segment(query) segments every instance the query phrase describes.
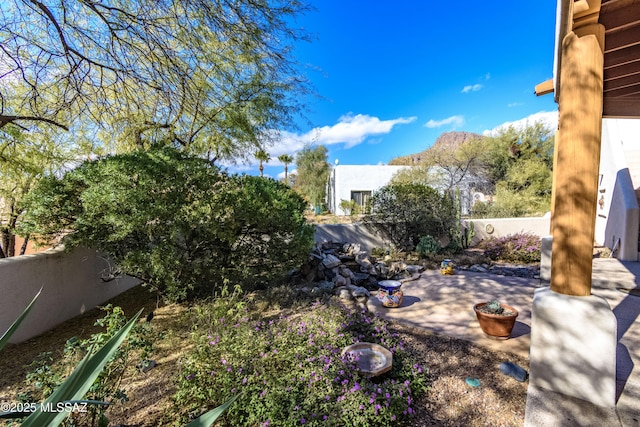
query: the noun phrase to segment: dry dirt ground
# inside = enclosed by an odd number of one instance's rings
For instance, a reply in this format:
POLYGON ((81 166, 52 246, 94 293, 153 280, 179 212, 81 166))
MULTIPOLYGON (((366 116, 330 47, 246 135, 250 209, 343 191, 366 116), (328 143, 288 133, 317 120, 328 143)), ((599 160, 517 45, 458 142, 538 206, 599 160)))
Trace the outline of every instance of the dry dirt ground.
MULTIPOLYGON (((429 392, 415 404, 416 416, 408 422, 408 426, 523 426, 527 382, 521 383, 500 373, 499 364, 504 361, 514 362, 528 370, 528 361, 505 353, 497 353, 467 342, 393 323, 392 329, 400 334, 405 342, 419 357, 431 384, 429 392), (480 387, 473 388, 464 383, 467 376, 480 379, 480 387)), ((151 310, 155 312, 151 325, 157 338, 155 352, 151 357, 158 365, 146 373, 140 372, 133 367, 122 383, 130 399, 126 404, 115 405, 107 411, 111 426, 148 426, 171 425, 173 420, 171 398, 175 390, 172 379, 179 368, 179 358, 189 347, 189 308, 177 305, 158 305, 157 298, 139 286, 114 299, 111 303, 121 306, 129 316, 145 306, 143 316, 151 310)), ((23 343, 6 347, 0 360, 0 402, 15 401, 16 393, 25 389, 24 380, 29 364, 42 351, 52 351, 55 357, 61 357, 65 341, 72 336, 86 337, 94 331, 93 322, 103 314, 100 310, 93 311, 66 322, 41 336, 23 343)))

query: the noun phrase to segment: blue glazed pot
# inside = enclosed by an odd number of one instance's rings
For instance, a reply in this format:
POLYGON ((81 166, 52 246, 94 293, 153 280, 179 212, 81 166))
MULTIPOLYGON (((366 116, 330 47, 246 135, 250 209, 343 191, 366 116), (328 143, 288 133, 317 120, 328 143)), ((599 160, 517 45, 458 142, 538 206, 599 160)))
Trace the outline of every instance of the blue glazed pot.
POLYGON ((403 293, 401 289, 401 282, 394 280, 385 280, 378 283, 380 287, 377 297, 384 307, 397 307, 401 305, 403 298, 403 293))

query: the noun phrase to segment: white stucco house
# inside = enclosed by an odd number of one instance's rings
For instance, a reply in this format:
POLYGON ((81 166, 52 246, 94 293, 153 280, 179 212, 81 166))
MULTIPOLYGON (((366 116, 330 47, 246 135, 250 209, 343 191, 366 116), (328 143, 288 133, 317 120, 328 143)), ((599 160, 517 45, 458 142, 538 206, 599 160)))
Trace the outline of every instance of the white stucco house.
POLYGON ((602 122, 602 135, 596 223, 595 228, 595 241, 612 249, 616 254, 618 259, 629 261, 638 261, 640 257, 639 250, 640 210, 638 200, 640 193, 640 119, 627 119, 605 118, 602 122))
MULTIPOLYGON (((396 173, 411 166, 385 165, 338 165, 333 168, 330 174, 327 189, 327 207, 330 212, 336 215, 345 215, 349 214, 340 208, 340 202, 344 200, 348 201, 353 200, 360 206, 366 206, 373 193, 389 183, 396 173)), ((464 178, 458 185, 460 192, 462 214, 467 215, 475 201, 485 201, 485 195, 475 190, 479 181, 478 177, 470 176, 464 178)), ((433 187, 442 193, 447 188, 434 182, 433 187)), ((433 177, 437 176, 436 170, 433 177)))
POLYGON ((348 215, 340 207, 341 200, 354 200, 359 206, 366 206, 373 192, 379 189, 389 183, 394 175, 401 170, 410 166, 374 165, 337 165, 332 170, 330 174, 327 191, 327 207, 329 211, 336 215, 348 215))

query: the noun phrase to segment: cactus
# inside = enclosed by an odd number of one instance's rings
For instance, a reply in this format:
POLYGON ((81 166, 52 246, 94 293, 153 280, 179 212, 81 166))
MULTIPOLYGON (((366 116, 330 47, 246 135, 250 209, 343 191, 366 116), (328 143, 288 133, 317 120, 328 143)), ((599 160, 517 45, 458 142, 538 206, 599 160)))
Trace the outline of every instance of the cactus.
POLYGON ((491 313, 492 314, 501 314, 504 310, 500 304, 499 301, 495 300, 490 300, 492 301, 487 302, 486 306, 487 312, 491 313))
POLYGON ((463 235, 461 239, 461 246, 466 249, 470 247, 474 236, 475 236, 475 227, 473 221, 470 221, 464 231, 463 235))
POLYGON ((421 237, 420 241, 416 247, 416 251, 419 255, 424 257, 429 254, 437 254, 441 249, 440 245, 436 240, 436 239, 429 235, 421 237))

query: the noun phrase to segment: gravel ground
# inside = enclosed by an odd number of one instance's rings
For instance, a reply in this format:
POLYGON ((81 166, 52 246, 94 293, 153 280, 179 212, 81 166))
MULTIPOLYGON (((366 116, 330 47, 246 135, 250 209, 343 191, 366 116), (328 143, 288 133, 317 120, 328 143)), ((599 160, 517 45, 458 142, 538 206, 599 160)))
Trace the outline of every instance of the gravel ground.
MULTIPOLYGON (((420 359, 431 384, 429 391, 415 405, 416 415, 406 425, 413 426, 523 426, 527 383, 520 383, 500 373, 499 364, 507 360, 528 369, 528 361, 505 353, 498 353, 467 342, 394 323, 390 329, 400 334, 405 343, 420 359), (464 381, 468 377, 479 378, 480 387, 471 387, 464 381)), ((189 322, 185 320, 188 309, 178 305, 159 306, 155 297, 139 286, 116 298, 113 303, 122 307, 129 314, 135 313, 140 307, 145 306, 145 313, 155 310, 152 326, 158 335, 154 357, 158 366, 144 374, 132 368, 124 381, 130 401, 122 405, 115 405, 108 414, 112 426, 155 426, 172 424, 170 397, 175 391, 171 376, 177 368, 179 358, 189 341, 189 322)), ((41 336, 18 345, 10 345, 4 349, 0 363, 0 402, 15 401, 16 393, 25 389, 24 380, 29 364, 42 351, 52 351, 55 357, 61 357, 64 342, 73 335, 85 337, 95 331, 91 324, 102 314, 97 309, 67 322, 41 336)))

